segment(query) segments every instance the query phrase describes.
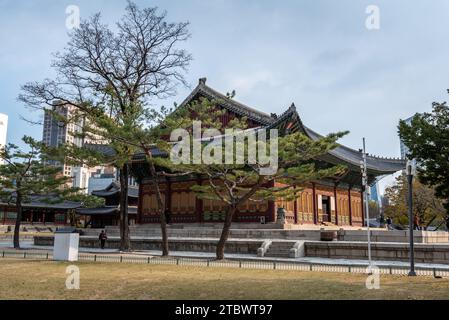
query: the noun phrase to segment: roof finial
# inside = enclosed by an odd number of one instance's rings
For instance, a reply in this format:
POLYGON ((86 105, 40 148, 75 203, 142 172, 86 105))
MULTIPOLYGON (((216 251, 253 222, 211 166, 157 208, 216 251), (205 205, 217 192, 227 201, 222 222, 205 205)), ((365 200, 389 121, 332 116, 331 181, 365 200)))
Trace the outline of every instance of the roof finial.
POLYGON ((293 101, 290 107, 290 109, 292 109, 296 110, 296 107, 294 102, 293 101))
POLYGON ((205 85, 207 80, 207 78, 205 77, 203 77, 199 79, 199 84, 201 84, 205 85))

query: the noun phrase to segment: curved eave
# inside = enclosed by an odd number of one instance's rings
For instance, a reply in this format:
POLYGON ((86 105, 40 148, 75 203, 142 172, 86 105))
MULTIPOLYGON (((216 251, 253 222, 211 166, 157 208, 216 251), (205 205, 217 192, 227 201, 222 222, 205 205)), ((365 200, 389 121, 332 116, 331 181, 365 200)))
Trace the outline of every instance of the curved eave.
POLYGON ((76 210, 76 213, 80 215, 116 215, 118 212, 118 208, 116 207, 101 207, 99 208, 81 208, 76 210))
MULTIPOLYGON (((293 103, 293 105, 274 122, 265 128, 276 128, 284 133, 288 130, 295 132, 301 132, 313 140, 317 140, 323 137, 323 136, 304 125, 293 103)), ((325 161, 335 165, 340 164, 346 165, 350 170, 356 173, 360 172, 360 163, 363 159, 363 153, 343 145, 339 145, 338 147, 330 151, 325 155, 320 157, 317 160, 325 161)), ((369 155, 367 157, 367 162, 368 174, 375 177, 383 175, 388 175, 404 169, 406 164, 404 160, 398 159, 382 158, 369 155)))
MULTIPOLYGON (((404 169, 406 164, 404 160, 398 159, 379 158, 368 155, 367 158, 367 165, 368 173, 376 176, 392 174, 396 172, 404 169)), ((334 157, 336 163, 344 164, 356 171, 360 171, 360 162, 363 161, 363 153, 342 145, 339 145, 338 147, 328 152, 328 156, 334 157)), ((323 137, 307 127, 303 126, 305 133, 310 139, 316 140, 323 137)))

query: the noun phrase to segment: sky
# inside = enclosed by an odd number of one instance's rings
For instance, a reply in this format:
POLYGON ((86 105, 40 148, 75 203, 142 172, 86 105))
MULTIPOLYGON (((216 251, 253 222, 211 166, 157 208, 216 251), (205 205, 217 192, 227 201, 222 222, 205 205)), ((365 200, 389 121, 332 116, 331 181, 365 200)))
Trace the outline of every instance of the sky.
MULTIPOLYGON (((224 93, 236 90, 236 100, 267 113, 282 113, 294 102, 304 124, 322 134, 347 130, 351 132, 339 142, 355 149, 361 148, 362 137, 366 138, 368 153, 388 157, 399 157, 400 153, 397 126, 399 119, 407 118, 418 112, 430 111, 432 101, 446 101, 449 79, 449 1, 363 0, 175 0, 155 1, 134 1, 141 7, 157 7, 167 11, 168 20, 175 22, 189 21, 192 37, 184 46, 194 57, 186 76, 191 88, 179 88, 177 95, 159 103, 167 105, 182 101, 197 84, 198 78, 207 77, 207 84, 224 93), (371 4, 379 9, 379 29, 368 29, 365 24, 371 13, 366 11, 371 4)), ((20 117, 38 120, 43 115, 32 112, 17 100, 22 84, 55 76, 50 66, 54 53, 63 49, 68 40, 66 7, 70 5, 78 5, 82 19, 100 11, 105 22, 111 25, 120 18, 126 6, 126 0, 91 0, 87 1, 41 0, 0 0, 0 113, 9 114, 8 142, 19 143, 24 133, 41 140, 43 128, 25 123, 20 117)), ((387 177, 381 183, 381 190, 394 179, 387 177)))

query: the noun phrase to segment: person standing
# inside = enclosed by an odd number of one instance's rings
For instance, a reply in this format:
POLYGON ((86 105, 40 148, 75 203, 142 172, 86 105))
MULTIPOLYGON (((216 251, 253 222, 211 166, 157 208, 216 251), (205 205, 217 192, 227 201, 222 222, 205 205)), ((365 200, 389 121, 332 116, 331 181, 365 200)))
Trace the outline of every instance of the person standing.
POLYGON ((100 243, 101 249, 104 249, 106 240, 107 240, 107 236, 104 230, 102 230, 99 236, 100 243))

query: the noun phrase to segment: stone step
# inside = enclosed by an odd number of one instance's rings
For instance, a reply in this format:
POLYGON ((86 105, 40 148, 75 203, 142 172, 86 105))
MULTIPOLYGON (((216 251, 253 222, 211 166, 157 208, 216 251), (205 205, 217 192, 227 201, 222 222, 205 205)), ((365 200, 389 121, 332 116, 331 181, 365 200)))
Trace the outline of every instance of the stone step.
POLYGON ((290 257, 289 254, 277 253, 267 253, 263 256, 266 257, 281 257, 288 258, 290 257))
POLYGON ((270 246, 270 248, 277 249, 287 249, 293 247, 294 243, 293 243, 291 244, 290 244, 287 246, 288 245, 284 246, 270 246))

